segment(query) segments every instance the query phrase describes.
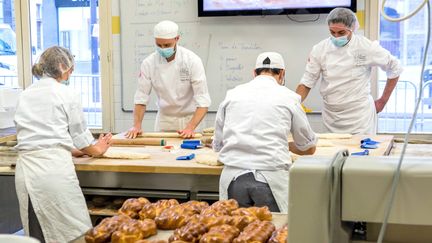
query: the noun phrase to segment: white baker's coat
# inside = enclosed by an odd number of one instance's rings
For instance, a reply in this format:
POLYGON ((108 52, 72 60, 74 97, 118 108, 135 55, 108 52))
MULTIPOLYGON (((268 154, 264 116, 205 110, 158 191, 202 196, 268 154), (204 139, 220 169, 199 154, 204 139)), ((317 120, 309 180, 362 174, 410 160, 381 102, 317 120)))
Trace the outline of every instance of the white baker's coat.
POLYGON ((14 120, 16 124, 18 157, 15 178, 17 194, 20 206, 20 213, 25 232, 28 234, 28 198, 30 197, 44 236, 47 243, 52 242, 68 242, 78 237, 84 233, 92 226, 85 201, 75 171, 70 150, 74 148, 81 149, 90 145, 94 139, 87 127, 85 122, 79 95, 74 92, 68 87, 59 83, 52 78, 44 77, 25 90, 20 95, 14 120))
POLYGON ((158 98, 157 105, 159 109, 157 121, 155 125, 155 130, 173 130, 184 129, 184 124, 190 120, 197 107, 209 107, 211 102, 208 90, 204 68, 200 58, 191 51, 178 45, 174 60, 169 62, 156 51, 144 60, 141 64, 137 90, 134 99, 135 104, 148 105, 151 90, 154 89, 158 98))
POLYGON ((379 45, 378 41, 371 41, 365 37, 353 34, 352 38, 346 46, 342 47, 337 47, 331 42, 330 38, 325 39, 313 47, 307 63, 305 72, 300 83, 312 89, 320 79, 321 81, 320 92, 323 98, 324 105, 322 114, 325 127, 331 132, 338 133, 367 134, 375 134, 376 130, 377 116, 374 101, 370 93, 370 79, 372 67, 377 66, 386 72, 388 78, 396 78, 401 74, 402 68, 398 60, 388 51, 379 45))
POLYGON ((224 101, 220 104, 216 118, 213 146, 214 150, 219 152, 219 161, 225 164, 220 181, 220 199, 227 199, 227 187, 233 179, 246 171, 254 173, 256 179, 262 182, 262 177, 269 184, 281 212, 288 212, 288 170, 291 164, 291 160, 288 142, 290 132, 296 145, 300 150, 306 150, 316 144, 317 138, 310 126, 300 103, 300 96, 283 86, 279 85, 272 76, 260 75, 250 82, 238 86, 228 92, 224 101))

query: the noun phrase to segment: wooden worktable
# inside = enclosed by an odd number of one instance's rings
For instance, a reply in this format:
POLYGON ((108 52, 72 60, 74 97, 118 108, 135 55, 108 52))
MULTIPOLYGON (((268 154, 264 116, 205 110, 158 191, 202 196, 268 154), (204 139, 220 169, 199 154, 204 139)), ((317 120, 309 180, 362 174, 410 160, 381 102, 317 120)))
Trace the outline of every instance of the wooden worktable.
MULTIPOLYGON (((78 158, 74 159, 75 165, 77 171, 98 171, 121 172, 161 173, 194 174, 219 175, 222 170, 222 166, 209 166, 196 163, 195 159, 188 161, 181 161, 175 160, 176 157, 193 153, 198 154, 211 152, 210 148, 204 148, 196 150, 191 150, 179 149, 178 144, 183 140, 179 139, 168 139, 168 145, 175 145, 177 149, 170 152, 166 152, 162 151, 161 147, 156 146, 134 147, 116 147, 117 150, 147 153, 151 155, 150 159, 129 160, 125 159, 86 158, 78 158)), ((314 155, 332 156, 338 151, 342 149, 348 149, 350 153, 355 152, 364 151, 360 147, 360 140, 367 137, 380 142, 378 149, 370 149, 370 156, 381 156, 389 154, 393 145, 393 136, 388 135, 364 136, 356 135, 349 139, 327 139, 335 145, 334 147, 318 147, 314 155)), ((294 158, 298 157, 293 155, 294 158)))

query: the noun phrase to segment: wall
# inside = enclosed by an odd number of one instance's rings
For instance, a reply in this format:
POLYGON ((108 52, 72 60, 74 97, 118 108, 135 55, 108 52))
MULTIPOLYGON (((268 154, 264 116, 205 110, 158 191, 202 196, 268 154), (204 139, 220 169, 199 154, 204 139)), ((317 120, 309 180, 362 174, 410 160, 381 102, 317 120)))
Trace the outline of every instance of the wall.
MULTIPOLYGON (((131 112, 124 112, 122 109, 122 96, 121 92, 122 78, 122 57, 120 35, 121 34, 114 31, 113 38, 114 87, 114 103, 115 121, 114 132, 121 132, 126 130, 132 126, 133 122, 133 116, 131 112)), ((291 70, 287 69, 288 76, 291 75, 292 79, 287 80, 287 82, 291 82, 289 88, 294 89, 304 69, 304 65, 306 61, 307 55, 313 44, 303 45, 295 45, 296 53, 301 53, 301 55, 295 55, 289 56, 289 60, 284 54, 288 66, 292 68, 291 70)), ((314 33, 301 31, 304 24, 298 23, 288 20, 284 20, 290 27, 294 27, 298 29, 298 31, 289 31, 287 38, 297 40, 300 38, 304 38, 313 37, 314 33)), ((316 132, 320 132, 324 131, 320 114, 308 114, 309 121, 316 132)), ((325 32, 321 31, 319 33, 321 39, 327 37, 322 34, 326 32, 325 15, 320 15, 318 21, 313 23, 306 23, 306 26, 315 25, 313 28, 317 30, 322 28, 325 32)), ((143 122, 143 130, 152 131, 156 113, 154 112, 147 112, 143 122)), ((120 14, 120 4, 118 0, 113 0, 112 13, 118 21, 120 14)), ((209 113, 203 122, 204 127, 213 126, 215 115, 215 113, 209 113)), ((308 19, 316 17, 317 16, 293 16, 293 18, 308 19)), ((357 2, 359 10, 364 9, 362 0, 357 2)), ((317 98, 317 92, 314 91, 313 95, 317 98)), ((285 44, 281 43, 281 48, 283 48, 285 44)), ((127 95, 133 96, 132 93, 127 95)), ((125 6, 123 2, 121 6, 125 6)))

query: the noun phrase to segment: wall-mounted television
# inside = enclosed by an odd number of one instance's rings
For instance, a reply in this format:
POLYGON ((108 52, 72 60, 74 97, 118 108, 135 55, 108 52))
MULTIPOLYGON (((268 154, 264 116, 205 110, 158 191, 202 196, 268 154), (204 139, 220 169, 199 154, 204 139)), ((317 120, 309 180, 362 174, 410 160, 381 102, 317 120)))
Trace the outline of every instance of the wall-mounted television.
POLYGON ((198 16, 201 17, 224 16, 258 15, 280 15, 303 14, 316 14, 329 13, 334 7, 344 7, 349 8, 355 12, 357 3, 356 0, 198 0, 198 16))

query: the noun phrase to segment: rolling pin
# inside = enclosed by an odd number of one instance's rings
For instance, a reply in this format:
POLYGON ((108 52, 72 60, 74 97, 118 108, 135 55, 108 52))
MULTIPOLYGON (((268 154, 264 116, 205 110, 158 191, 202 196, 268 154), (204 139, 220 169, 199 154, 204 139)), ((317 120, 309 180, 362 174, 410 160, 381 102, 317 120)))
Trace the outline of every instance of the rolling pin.
MULTIPOLYGON (((181 138, 181 136, 176 132, 151 132, 147 133, 144 133, 138 136, 138 137, 143 138, 181 138)), ((202 134, 200 133, 195 133, 193 137, 194 138, 198 138, 202 137, 202 134)))
POLYGON ((146 138, 138 137, 140 138, 130 139, 113 139, 111 140, 114 146, 115 145, 151 145, 162 146, 166 145, 166 141, 165 139, 157 138, 146 138))

